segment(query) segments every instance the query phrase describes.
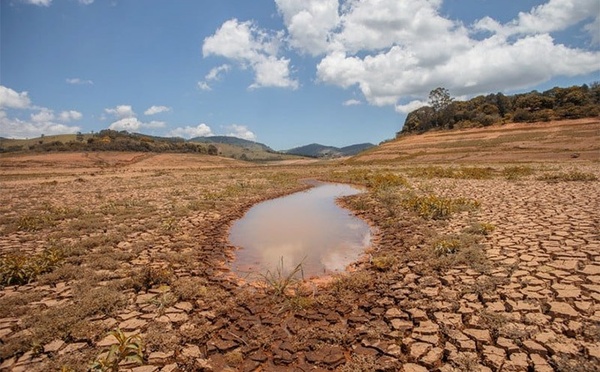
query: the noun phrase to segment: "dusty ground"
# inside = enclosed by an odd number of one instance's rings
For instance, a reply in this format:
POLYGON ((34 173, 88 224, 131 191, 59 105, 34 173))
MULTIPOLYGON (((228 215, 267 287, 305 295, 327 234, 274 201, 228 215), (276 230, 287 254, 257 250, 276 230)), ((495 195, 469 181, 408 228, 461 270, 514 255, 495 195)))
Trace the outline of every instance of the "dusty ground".
POLYGON ((479 163, 484 162, 527 162, 568 160, 574 157, 589 160, 598 160, 600 152, 600 118, 588 118, 575 120, 540 123, 515 123, 492 127, 447 131, 433 131, 418 135, 408 135, 401 137, 399 141, 388 142, 355 158, 356 161, 365 162, 375 161, 414 162, 418 163, 431 162, 479 163))
MULTIPOLYGON (((51 267, 28 284, 4 286, 0 292, 0 369, 10 371, 86 370, 92 360, 107 360, 105 351, 117 341, 107 333, 118 327, 128 335, 139 334, 144 345, 144 365, 121 363, 121 370, 145 371, 240 370, 246 371, 327 370, 354 371, 396 370, 485 371, 596 371, 600 362, 600 182, 591 178, 600 176, 599 154, 540 161, 524 165, 518 152, 509 160, 520 164, 469 162, 469 168, 398 163, 348 165, 343 163, 257 166, 206 156, 127 154, 56 154, 51 157, 0 157, 0 251, 3 259, 19 256, 28 263, 53 260, 51 267), (229 225, 254 203, 301 189, 300 179, 309 177, 369 185, 369 192, 342 202, 378 229, 372 247, 350 272, 323 283, 293 281, 280 293, 276 285, 242 285, 226 268, 235 250, 226 240, 229 225), (467 206, 439 218, 409 206, 422 195, 467 206)), ((271 278, 282 285, 285 278, 271 278)))

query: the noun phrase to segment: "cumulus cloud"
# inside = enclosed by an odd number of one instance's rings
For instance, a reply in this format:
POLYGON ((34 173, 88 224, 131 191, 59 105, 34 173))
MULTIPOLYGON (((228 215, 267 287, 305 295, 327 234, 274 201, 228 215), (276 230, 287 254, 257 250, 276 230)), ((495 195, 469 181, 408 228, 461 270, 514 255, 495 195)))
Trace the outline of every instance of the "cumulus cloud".
POLYGON ((93 0, 79 0, 79 3, 83 5, 89 5, 93 3, 95 1, 93 0))
POLYGON ((179 127, 172 130, 167 134, 167 136, 188 138, 209 136, 213 135, 211 128, 207 124, 202 123, 194 127, 195 126, 191 126, 179 127))
MULTIPOLYGON (((166 126, 166 123, 162 121, 156 121, 144 122, 138 119, 131 105, 119 105, 113 108, 106 108, 105 112, 112 115, 117 119, 109 125, 108 129, 119 131, 135 132, 144 128, 162 128, 166 126)), ((147 115, 151 115, 170 110, 170 108, 163 106, 152 106, 144 112, 147 115)))
POLYGON ((427 105, 428 103, 429 102, 418 100, 414 100, 404 104, 399 104, 395 106, 395 111, 399 113, 406 114, 410 113, 410 112, 427 105))
POLYGON ((48 122, 34 122, 18 119, 20 118, 8 117, 5 112, 0 111, 0 128, 1 126, 0 136, 10 138, 29 138, 42 136, 42 134, 47 135, 63 134, 76 133, 82 129, 78 126, 70 126, 60 123, 50 121, 48 122))
POLYGON ((66 81, 68 84, 77 85, 93 85, 93 81, 91 80, 82 79, 78 78, 67 78, 66 81))
POLYGON ((74 133, 81 130, 79 126, 69 126, 64 123, 74 120, 78 120, 82 118, 82 114, 73 110, 61 112, 59 115, 55 115, 53 110, 43 107, 34 106, 28 96, 27 92, 23 92, 19 93, 7 87, 0 85, 0 136, 11 138, 24 138, 37 137, 43 134, 48 135, 57 134, 74 133), (37 111, 33 113, 30 113, 28 119, 26 114, 32 111, 37 111))
POLYGON ((52 1, 53 0, 23 0, 25 3, 39 6, 43 6, 47 7, 51 5, 52 1))
MULTIPOLYGON (((392 106, 400 113, 422 105, 431 89, 443 85, 456 95, 471 96, 490 92, 530 88, 555 77, 585 75, 599 70, 600 51, 573 47, 554 41, 553 33, 568 30, 579 33, 576 37, 589 39, 588 45, 600 44, 600 3, 596 0, 552 0, 515 15, 511 21, 503 23, 486 16, 470 25, 449 18, 441 11, 443 0, 414 0, 408 1, 386 0, 274 0, 285 25, 285 30, 265 30, 253 22, 227 21, 212 35, 203 40, 203 55, 225 57, 253 71, 255 78, 250 88, 273 87, 299 88, 299 82, 290 78, 291 60, 280 52, 292 50, 318 58, 316 69, 317 82, 334 85, 344 88, 357 87, 370 105, 392 106)), ((197 83, 200 89, 210 90, 209 77, 220 75, 215 70, 205 81, 197 83)))
POLYGON ((138 119, 134 117, 130 117, 117 120, 109 125, 109 129, 117 131, 137 132, 141 129, 145 128, 149 129, 162 128, 166 127, 166 123, 162 121, 157 121, 143 122, 138 119))
POLYGON ((36 123, 48 122, 54 120, 55 116, 52 110, 47 109, 43 109, 38 112, 39 113, 32 114, 30 115, 31 121, 35 122, 36 123))
MULTIPOLYGON (((251 68, 255 74, 255 81, 249 88, 276 87, 298 89, 299 83, 290 77, 290 60, 284 57, 279 56, 280 42, 284 36, 282 31, 270 33, 260 28, 250 21, 240 22, 236 19, 232 19, 223 23, 219 29, 212 35, 204 39, 202 50, 204 57, 213 56, 221 56, 235 61, 243 68, 251 68)), ((206 88, 209 84, 200 84, 200 88, 206 88)))
POLYGON ((339 5, 338 0, 275 0, 278 10, 282 15, 288 32, 291 46, 301 51, 316 56, 327 51, 332 29, 337 26, 339 19, 338 9, 339 5))
POLYGON ((114 108, 107 108, 106 107, 105 112, 114 116, 120 119, 127 118, 132 118, 136 116, 135 112, 133 110, 131 105, 119 105, 114 108))
MULTIPOLYGON (((575 76, 598 71, 599 52, 570 47, 555 42, 550 33, 573 27, 590 18, 596 22, 600 11, 600 3, 594 0, 586 0, 575 5, 571 0, 552 0, 525 13, 520 13, 516 19, 503 25, 488 17, 477 22, 470 28, 440 15, 441 1, 416 0, 409 2, 390 0, 347 1, 342 5, 339 24, 330 38, 328 50, 317 66, 317 78, 321 82, 347 88, 356 85, 371 105, 393 105, 398 112, 404 112, 411 107, 417 107, 430 90, 438 86, 448 87, 454 94, 469 95, 531 87, 557 76, 575 76), (485 37, 476 38, 472 36, 483 31, 488 32, 485 37), (410 99, 408 105, 398 103, 410 99)), ((586 31, 596 27, 588 23, 586 31)))
POLYGON ((31 102, 26 91, 19 93, 7 87, 0 85, 0 108, 8 108, 23 109, 29 107, 31 104, 31 102))
POLYGON ((169 107, 163 106, 159 106, 153 105, 144 112, 145 115, 154 115, 159 113, 166 112, 170 111, 172 109, 169 107))
POLYGON ((136 131, 140 128, 142 124, 137 118, 133 117, 125 117, 127 118, 120 119, 114 122, 109 125, 109 129, 119 131, 127 131, 129 132, 136 131))
POLYGON ((245 126, 243 125, 238 125, 234 124, 226 127, 228 133, 225 135, 253 141, 256 140, 256 135, 245 126))
POLYGON ((547 33, 564 30, 587 19, 594 18, 596 23, 600 15, 600 3, 596 0, 579 0, 576 2, 572 0, 551 0, 547 3, 532 8, 529 12, 520 12, 517 18, 503 25, 489 17, 484 18, 475 24, 475 27, 481 29, 504 35, 525 34, 532 34, 547 33))
POLYGON ((83 116, 80 112, 72 110, 68 110, 70 111, 62 111, 59 115, 60 120, 67 122, 74 120, 80 120, 83 116))

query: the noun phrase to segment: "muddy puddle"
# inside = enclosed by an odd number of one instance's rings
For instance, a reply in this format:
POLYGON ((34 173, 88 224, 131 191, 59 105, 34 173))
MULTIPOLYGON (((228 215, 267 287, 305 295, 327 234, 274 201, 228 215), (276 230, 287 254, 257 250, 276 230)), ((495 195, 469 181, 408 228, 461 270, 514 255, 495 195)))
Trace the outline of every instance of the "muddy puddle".
POLYGON ((276 272, 282 268, 287 273, 301 263, 305 278, 322 276, 345 270, 350 263, 356 261, 370 243, 371 234, 369 225, 336 204, 336 198, 362 193, 360 189, 344 184, 337 184, 312 182, 313 188, 302 192, 263 202, 254 206, 239 220, 234 223, 230 231, 229 241, 240 249, 235 252, 236 257, 232 264, 232 268, 238 275, 252 279, 267 271, 276 272))

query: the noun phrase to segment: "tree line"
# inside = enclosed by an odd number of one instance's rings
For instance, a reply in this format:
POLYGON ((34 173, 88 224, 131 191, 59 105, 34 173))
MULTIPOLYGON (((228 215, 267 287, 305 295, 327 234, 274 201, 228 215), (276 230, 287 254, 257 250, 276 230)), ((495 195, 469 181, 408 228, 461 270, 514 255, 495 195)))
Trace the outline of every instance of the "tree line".
POLYGON ((539 122, 590 117, 596 117, 600 115, 600 82, 595 82, 589 85, 575 86, 563 88, 555 87, 541 93, 535 90, 528 93, 518 94, 507 96, 501 93, 477 96, 467 101, 457 101, 453 99, 447 89, 440 87, 431 91, 429 95, 429 105, 420 108, 409 113, 402 129, 397 135, 409 133, 422 132, 434 129, 446 129, 479 127, 516 122, 539 122))
POLYGON ((21 145, 15 145, 2 149, 4 152, 21 151, 44 152, 77 151, 121 151, 169 153, 195 153, 213 155, 218 155, 219 150, 215 145, 211 144, 206 145, 202 144, 187 142, 181 138, 169 138, 155 137, 137 134, 132 134, 125 131, 116 131, 107 129, 94 134, 86 139, 84 135, 80 133, 76 135, 75 140, 65 142, 59 141, 46 141, 43 136, 37 142, 26 147, 21 145))

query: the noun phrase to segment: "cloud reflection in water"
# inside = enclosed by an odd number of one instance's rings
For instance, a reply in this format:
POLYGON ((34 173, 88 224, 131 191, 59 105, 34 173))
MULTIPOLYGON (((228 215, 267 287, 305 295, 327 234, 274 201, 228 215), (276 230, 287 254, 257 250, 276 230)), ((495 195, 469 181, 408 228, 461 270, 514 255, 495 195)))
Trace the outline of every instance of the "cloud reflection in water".
POLYGON ((284 269, 291 270, 302 261, 305 277, 318 276, 326 273, 344 270, 346 266, 356 260, 370 242, 370 228, 364 221, 352 215, 346 210, 339 207, 335 202, 336 198, 360 193, 361 191, 348 185, 338 184, 319 184, 310 190, 263 202, 251 208, 242 219, 235 222, 230 231, 230 240, 233 245, 243 248, 236 252, 236 258, 232 265, 234 270, 240 274, 248 271, 262 273, 275 270, 283 257, 284 269))

